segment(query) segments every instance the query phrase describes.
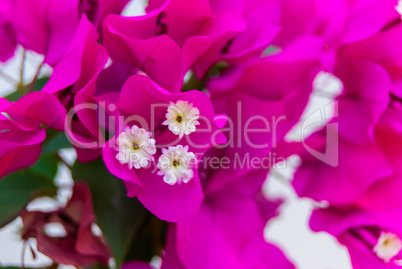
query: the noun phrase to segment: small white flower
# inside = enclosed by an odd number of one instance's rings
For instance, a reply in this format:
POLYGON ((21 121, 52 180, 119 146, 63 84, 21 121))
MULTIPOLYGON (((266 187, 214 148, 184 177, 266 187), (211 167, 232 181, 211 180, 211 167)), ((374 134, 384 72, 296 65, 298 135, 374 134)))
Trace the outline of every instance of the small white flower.
POLYGON ((188 135, 196 130, 196 125, 200 124, 198 121, 200 112, 199 112, 198 108, 192 106, 194 105, 185 101, 180 100, 175 103, 171 102, 167 110, 166 119, 162 124, 168 126, 168 129, 181 138, 185 135, 184 134, 188 135))
POLYGON ((188 146, 183 147, 182 145, 179 145, 175 147, 170 147, 167 149, 163 148, 162 151, 163 154, 159 158, 157 167, 161 170, 156 174, 160 175, 164 175, 163 180, 170 185, 179 184, 179 186, 182 182, 187 183, 193 178, 194 174, 193 168, 194 168, 197 162, 195 155, 191 152, 188 152, 188 146))
POLYGON ((400 238, 395 234, 388 232, 381 232, 381 234, 378 240, 376 245, 374 246, 373 250, 380 259, 387 263, 401 251, 402 247, 402 242, 400 238))
POLYGON ((402 0, 399 0, 396 6, 395 5, 395 9, 401 16, 402 14, 402 0))
POLYGON ((146 130, 135 125, 131 127, 126 127, 124 131, 117 137, 118 153, 116 156, 117 160, 122 164, 128 164, 129 169, 135 168, 139 169, 147 166, 149 161, 153 161, 155 157, 151 156, 156 153, 155 139, 149 138, 152 136, 152 132, 147 132, 146 130))

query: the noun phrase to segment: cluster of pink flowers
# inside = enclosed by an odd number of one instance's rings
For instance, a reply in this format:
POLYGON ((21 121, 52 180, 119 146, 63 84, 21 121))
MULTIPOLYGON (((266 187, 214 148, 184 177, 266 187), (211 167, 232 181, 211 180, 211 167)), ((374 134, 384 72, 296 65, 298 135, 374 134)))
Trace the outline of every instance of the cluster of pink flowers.
MULTIPOLYGON (((65 133, 77 154, 77 164, 82 167, 99 159, 99 169, 105 169, 104 177, 124 183, 129 199, 137 199, 152 218, 144 220, 138 215, 138 223, 147 226, 156 218, 163 243, 162 249, 150 253, 162 257, 161 269, 226 269, 267 268, 290 269, 295 267, 279 249, 264 239, 264 226, 277 214, 282 201, 266 197, 261 188, 274 165, 297 153, 302 161, 294 176, 292 186, 300 197, 307 197, 318 202, 309 224, 314 231, 324 231, 332 235, 348 248, 354 268, 399 268, 402 264, 402 149, 402 22, 397 0, 231 0, 151 0, 144 16, 119 16, 129 0, 3 0, 0 4, 0 61, 7 62, 19 47, 44 55, 44 63, 54 70, 39 92, 23 86, 17 102, 0 97, 0 177, 5 179, 17 171, 30 169, 44 153, 42 149, 54 131, 65 133), (284 138, 300 120, 312 93, 314 80, 320 71, 331 73, 342 81, 343 90, 336 98, 336 118, 301 142, 291 142, 284 138), (318 159, 311 151, 324 153, 318 159), (267 166, 266 156, 275 157, 267 166)), ((115 238, 94 233, 93 226, 103 207, 96 208, 97 190, 108 186, 97 185, 81 176, 76 178, 73 165, 73 178, 77 181, 68 204, 53 212, 20 211, 24 226, 22 239, 36 238, 39 251, 61 264, 84 266, 99 262, 107 265, 113 257, 121 268, 154 268, 149 259, 140 256, 135 262, 125 252, 119 253, 111 245, 116 244, 115 238), (66 236, 54 238, 44 232, 45 225, 58 222, 66 231, 66 236)), ((132 248, 144 246, 138 234, 127 245, 132 248)), ((113 204, 122 197, 109 196, 100 203, 113 204)), ((123 213, 135 209, 121 205, 123 213)), ((102 213, 99 223, 108 218, 102 213)))

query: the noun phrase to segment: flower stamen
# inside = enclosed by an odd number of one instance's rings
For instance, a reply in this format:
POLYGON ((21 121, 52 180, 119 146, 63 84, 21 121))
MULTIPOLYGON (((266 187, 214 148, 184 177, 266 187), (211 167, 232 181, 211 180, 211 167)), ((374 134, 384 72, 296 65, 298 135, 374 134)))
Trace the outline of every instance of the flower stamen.
POLYGON ((396 234, 388 232, 381 232, 380 236, 378 239, 377 244, 374 246, 373 250, 376 254, 378 258, 382 259, 384 262, 389 263, 392 258, 399 254, 399 253, 402 249, 402 242, 400 238, 396 234))
POLYGON ((175 103, 171 102, 167 110, 166 119, 161 125, 167 125, 169 130, 173 132, 175 135, 179 135, 181 139, 185 134, 188 135, 196 130, 196 125, 201 124, 198 122, 200 111, 195 107, 193 107, 193 104, 186 101, 179 100, 175 103))
POLYGON ((165 182, 171 185, 175 185, 176 183, 180 185, 182 182, 187 183, 193 178, 194 174, 193 170, 197 162, 196 158, 194 153, 188 151, 188 146, 183 147, 182 145, 179 145, 175 147, 170 147, 167 149, 162 149, 162 154, 158 161, 157 167, 161 170, 156 174, 162 175, 165 182))
POLYGON ((117 139, 118 151, 119 151, 115 158, 122 164, 128 164, 129 169, 135 168, 139 169, 148 165, 149 161, 153 161, 154 159, 153 155, 156 153, 155 140, 151 138, 152 134, 151 132, 147 132, 146 130, 135 125, 131 127, 126 127, 124 131, 119 135, 117 139))

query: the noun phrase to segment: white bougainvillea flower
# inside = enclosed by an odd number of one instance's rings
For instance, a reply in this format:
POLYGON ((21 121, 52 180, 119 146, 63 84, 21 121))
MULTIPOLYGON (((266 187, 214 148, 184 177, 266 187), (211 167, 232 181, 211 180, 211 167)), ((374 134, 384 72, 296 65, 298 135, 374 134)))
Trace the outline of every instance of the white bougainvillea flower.
POLYGON ((160 175, 164 175, 163 180, 170 185, 179 184, 179 186, 182 182, 187 183, 193 178, 194 174, 193 170, 197 162, 197 160, 194 153, 188 151, 188 146, 183 147, 182 144, 172 148, 172 146, 167 149, 163 148, 162 151, 163 154, 159 158, 157 167, 161 170, 156 174, 160 175))
MULTIPOLYGON (((147 168, 135 169, 130 169, 128 164, 123 165, 116 157, 118 150, 116 143, 120 134, 118 133, 106 143, 102 150, 102 156, 105 164, 110 173, 123 180, 129 197, 138 197, 139 201, 151 212, 159 218, 171 222, 184 221, 197 214, 204 198, 197 171, 197 166, 191 163, 197 163, 198 156, 203 156, 205 152, 216 145, 227 143, 225 135, 219 129, 224 125, 220 122, 216 125, 214 107, 209 96, 201 91, 192 91, 171 93, 157 85, 149 76, 135 75, 126 79, 115 106, 118 113, 126 122, 134 122, 136 118, 143 119, 151 129, 137 125, 153 133, 152 138, 156 140, 157 152, 152 156, 156 159, 148 164, 147 168), (197 130, 188 136, 191 140, 184 137, 180 139, 178 135, 173 134, 167 127, 161 124, 166 120, 167 109, 171 103, 172 108, 177 104, 178 108, 184 105, 190 109, 180 109, 185 115, 189 114, 196 117, 190 117, 194 122, 198 116, 200 125, 196 125, 197 130), (191 159, 190 164, 179 170, 177 162, 175 169, 170 170, 174 164, 168 162, 164 166, 162 160, 169 159, 168 146, 162 147, 167 149, 163 151, 158 149, 158 146, 167 144, 171 146, 188 145, 187 153, 180 164, 181 168, 186 159, 191 159), (165 156, 161 159, 160 168, 157 168, 158 160, 165 151, 165 156), (166 181, 172 184, 178 182, 173 186, 168 184, 163 180, 167 171, 171 172, 165 177, 166 181), (198 131, 202 128, 202 134, 198 131), (188 102, 177 102, 180 100, 188 102)), ((131 145, 121 136, 122 145, 131 145)), ((123 153, 120 159, 124 162, 129 162, 123 153)), ((130 147, 125 149, 131 151, 130 147)))
POLYGON ((167 110, 166 119, 162 124, 168 126, 168 129, 181 138, 186 134, 187 136, 191 133, 196 131, 196 125, 201 124, 197 121, 200 115, 199 109, 193 106, 193 104, 186 101, 179 100, 175 103, 171 102, 167 110))
POLYGON ((149 161, 153 161, 154 159, 153 155, 156 153, 155 140, 151 138, 153 132, 147 132, 146 130, 135 125, 131 127, 126 127, 124 131, 117 137, 118 153, 116 156, 117 160, 122 164, 128 164, 129 169, 133 168, 139 169, 148 165, 149 161))
POLYGON ((402 17, 402 0, 399 0, 396 6, 395 5, 395 9, 402 17))
POLYGON ((374 246, 373 250, 380 259, 384 260, 384 262, 388 263, 394 257, 402 250, 402 242, 401 240, 396 234, 388 232, 382 232, 378 240, 376 245, 374 246))

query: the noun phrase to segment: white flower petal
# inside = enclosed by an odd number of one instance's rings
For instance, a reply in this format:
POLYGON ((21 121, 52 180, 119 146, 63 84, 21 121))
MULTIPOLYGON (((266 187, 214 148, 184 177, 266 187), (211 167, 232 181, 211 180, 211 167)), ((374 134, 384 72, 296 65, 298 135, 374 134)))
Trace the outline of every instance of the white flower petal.
POLYGON ((173 133, 181 138, 185 135, 184 134, 188 135, 197 130, 195 126, 200 124, 198 121, 200 112, 199 112, 198 108, 194 107, 192 103, 188 103, 187 101, 178 100, 175 105, 172 101, 167 110, 166 116, 166 120, 161 125, 167 125, 169 130, 173 133), (178 120, 179 117, 182 120, 178 120))
POLYGON ((170 185, 179 184, 179 186, 182 182, 187 183, 194 177, 194 173, 193 169, 197 161, 193 152, 188 152, 189 147, 186 146, 179 145, 175 147, 170 146, 168 149, 162 149, 163 154, 159 158, 157 167, 161 170, 156 174, 160 175, 164 175, 163 180, 170 185))
POLYGON ((151 132, 147 132, 146 130, 135 125, 130 128, 126 126, 125 130, 117 137, 118 153, 115 158, 122 164, 127 164, 130 170, 131 168, 139 169, 148 165, 149 161, 153 161, 154 159, 153 155, 156 153, 155 140, 151 138, 152 134, 151 132), (135 144, 137 148, 133 148, 135 144))
POLYGON ((402 242, 400 238, 395 234, 387 232, 382 232, 379 238, 377 243, 374 247, 373 250, 380 259, 384 260, 384 262, 388 263, 394 257, 402 250, 402 242))

